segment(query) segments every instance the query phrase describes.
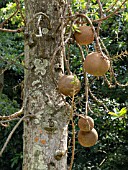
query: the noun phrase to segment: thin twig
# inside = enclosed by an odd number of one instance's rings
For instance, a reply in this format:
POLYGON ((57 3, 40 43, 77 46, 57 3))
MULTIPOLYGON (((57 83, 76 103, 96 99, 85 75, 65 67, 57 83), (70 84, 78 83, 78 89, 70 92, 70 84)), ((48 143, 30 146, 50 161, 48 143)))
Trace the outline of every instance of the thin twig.
MULTIPOLYGON (((104 17, 99 19, 93 20, 90 19, 92 23, 96 23, 106 20, 112 16, 116 13, 118 12, 116 11, 119 11, 121 7, 125 4, 126 1, 127 3, 127 0, 124 0, 121 5, 110 14, 106 16, 104 16, 104 17)), ((81 13, 77 14, 79 13, 73 15, 71 16, 67 16, 71 19, 72 17, 72 19, 78 16, 81 16, 83 14, 81 13)), ((83 23, 88 23, 86 21, 83 23)))
POLYGON ((64 30, 66 25, 65 24, 65 19, 66 13, 68 9, 69 5, 68 7, 69 4, 67 3, 63 10, 64 10, 63 12, 63 16, 61 16, 61 21, 62 19, 61 24, 57 29, 60 28, 61 30, 61 42, 58 42, 58 43, 55 48, 54 52, 52 56, 51 60, 50 64, 51 62, 50 72, 51 70, 51 76, 53 80, 53 81, 57 88, 57 83, 54 77, 54 65, 55 57, 57 53, 57 52, 62 50, 63 55, 66 67, 69 74, 71 74, 70 67, 69 69, 69 64, 66 60, 65 48, 65 44, 69 41, 71 34, 71 32, 68 37, 64 42, 64 30))
POLYGON ((65 27, 64 29, 65 23, 64 24, 65 18, 64 20, 67 11, 68 9, 68 4, 66 4, 66 5, 63 12, 63 16, 61 18, 61 43, 62 49, 61 47, 62 51, 64 57, 65 65, 69 75, 71 74, 70 68, 66 58, 65 47, 65 45, 68 41, 71 36, 71 30, 70 33, 67 39, 66 38, 66 42, 64 42, 64 31, 65 27))
POLYGON ((72 31, 72 26, 77 22, 78 18, 77 18, 71 23, 70 28, 69 35, 68 36, 64 42, 66 44, 67 44, 71 37, 72 31))
POLYGON ((84 53, 81 46, 77 43, 77 45, 79 48, 81 54, 82 60, 83 63, 85 59, 84 54, 84 53))
POLYGON ((113 8, 116 4, 118 1, 119 0, 116 0, 109 8, 104 11, 105 12, 109 12, 112 8, 113 10, 113 8))
MULTIPOLYGON (((102 5, 100 1, 101 0, 97 0, 97 2, 99 6, 99 12, 100 18, 103 18, 103 10, 102 5)), ((102 22, 99 22, 98 25, 96 32, 97 32, 97 36, 99 39, 99 35, 100 27, 102 22)))
POLYGON ((99 165, 99 167, 103 165, 102 164, 106 161, 107 157, 107 155, 101 162, 99 165))
POLYGON ((106 76, 104 76, 105 80, 110 88, 116 87, 114 86, 116 85, 112 85, 112 81, 113 77, 112 73, 111 68, 114 68, 112 66, 112 62, 108 51, 102 39, 99 37, 99 40, 104 50, 104 51, 109 59, 110 63, 110 70, 109 68, 110 72, 110 83, 108 80, 106 76))
POLYGON ((73 91, 72 101, 71 110, 71 115, 72 129, 72 155, 70 165, 69 170, 72 170, 74 160, 75 150, 75 127, 73 119, 74 109, 74 101, 75 91, 73 91))
POLYGON ((15 119, 4 120, 0 121, 0 123, 7 123, 15 120, 19 120, 21 118, 13 118, 15 119))
POLYGON ((112 67, 111 68, 112 74, 115 82, 118 86, 123 87, 124 87, 128 86, 128 82, 125 84, 120 84, 117 80, 114 74, 114 71, 112 67))
POLYGON ((0 28, 0 31, 6 32, 19 33, 24 31, 24 30, 23 26, 22 28, 19 28, 15 30, 3 28, 0 28))
POLYGON ((104 101, 102 101, 98 99, 97 99, 96 95, 95 97, 91 90, 89 87, 89 92, 91 96, 94 100, 105 108, 108 113, 109 111, 109 110, 105 104, 102 102, 104 101))
POLYGON ((116 86, 111 83, 112 82, 108 80, 106 76, 107 75, 104 75, 104 79, 107 84, 109 88, 115 88, 116 86))
POLYGON ((84 73, 85 77, 85 100, 86 98, 85 107, 85 114, 87 117, 88 113, 88 79, 87 74, 84 70, 85 74, 84 73))
MULTIPOLYGON (((85 73, 84 64, 83 67, 84 72, 85 86, 85 96, 86 100, 85 105, 85 114, 87 117, 88 111, 88 79, 86 71, 85 73)), ((81 46, 77 43, 78 48, 79 47, 82 59, 82 63, 84 63, 85 58, 84 57, 84 53, 81 46)))
MULTIPOLYGON (((111 85, 112 81, 113 78, 114 80, 116 85, 121 86, 119 87, 124 87, 128 86, 128 83, 124 84, 120 84, 117 80, 114 74, 114 71, 112 66, 112 62, 110 62, 110 83, 108 80, 106 76, 104 76, 105 79, 110 88, 115 87, 115 85, 111 85)), ((103 47, 110 61, 110 58, 109 53, 104 44, 101 38, 99 39, 101 43, 101 44, 103 47)), ((128 54, 127 51, 123 53, 120 55, 124 54, 128 54)))
POLYGON ((99 40, 103 48, 101 49, 104 49, 105 52, 109 59, 110 59, 110 56, 108 51, 102 39, 99 37, 99 40))
POLYGON ((110 14, 107 16, 106 17, 95 20, 91 21, 94 22, 98 22, 103 21, 109 18, 114 15, 117 11, 119 11, 122 6, 124 5, 127 0, 124 0, 120 6, 110 14))
POLYGON ((24 16, 21 9, 20 2, 19 0, 15 0, 16 3, 20 13, 25 25, 26 25, 25 17, 24 16))
POLYGON ((122 51, 121 53, 116 55, 111 58, 111 60, 116 60, 120 59, 124 60, 122 58, 127 56, 128 55, 128 51, 126 50, 127 51, 122 51))
POLYGON ((90 4, 90 0, 87 1, 89 2, 87 2, 85 10, 84 9, 85 12, 88 11, 90 4))
MULTIPOLYGON (((20 66, 22 65, 18 63, 17 65, 16 60, 17 60, 22 56, 24 55, 24 52, 15 57, 15 62, 14 60, 8 61, 5 60, 7 59, 2 59, 4 58, 0 56, 0 58, 2 61, 7 63, 6 67, 4 68, 0 74, 1 75, 2 74, 7 70, 8 70, 9 67, 14 64, 18 66, 20 66)), ((24 65, 23 67, 25 67, 24 65)))
POLYGON ((0 157, 1 157, 4 151, 12 136, 15 131, 23 120, 27 117, 31 117, 33 115, 24 115, 13 128, 7 139, 2 148, 0 152, 0 157))
POLYGON ((12 114, 8 116, 0 116, 0 120, 10 120, 16 118, 22 114, 23 114, 23 106, 19 111, 12 114))
POLYGON ((101 0, 97 0, 97 2, 99 6, 99 12, 101 19, 103 16, 103 12, 102 5, 100 1, 101 0))
POLYGON ((8 22, 8 20, 9 20, 14 16, 17 14, 18 10, 18 7, 15 12, 8 18, 1 23, 0 24, 0 28, 3 28, 4 24, 8 22))

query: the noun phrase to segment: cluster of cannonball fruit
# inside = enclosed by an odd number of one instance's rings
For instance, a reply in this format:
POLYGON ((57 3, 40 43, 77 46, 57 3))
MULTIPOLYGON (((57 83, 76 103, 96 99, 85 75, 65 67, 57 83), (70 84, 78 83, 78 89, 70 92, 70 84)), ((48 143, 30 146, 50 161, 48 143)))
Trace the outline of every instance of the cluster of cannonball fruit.
MULTIPOLYGON (((86 72, 92 75, 97 76, 101 76, 105 74, 109 69, 110 65, 110 61, 108 59, 106 55, 102 56, 102 54, 98 52, 93 52, 87 55, 83 65, 86 72)), ((63 94, 67 96, 73 96, 73 90, 76 95, 80 90, 81 86, 81 84, 78 78, 74 75, 63 75, 60 79, 58 85, 59 91, 63 94)), ((89 26, 84 25, 79 27, 79 32, 75 31, 74 36, 77 43, 81 45, 86 45, 92 43, 94 40, 94 34, 92 28, 89 26)))
MULTIPOLYGON (((109 69, 110 65, 110 60, 109 62, 108 57, 98 52, 93 52, 87 55, 85 60, 84 63, 84 68, 86 72, 92 75, 97 76, 101 76, 105 74, 109 69)), ((84 25, 79 27, 79 32, 75 31, 74 36, 77 43, 81 45, 86 45, 91 44, 94 40, 94 33, 91 27, 89 26, 84 25)))
POLYGON ((94 127, 94 120, 89 116, 81 116, 79 120, 78 121, 78 126, 80 130, 79 129, 78 136, 78 141, 82 146, 86 147, 90 147, 96 144, 96 143, 98 139, 98 134, 94 127))
MULTIPOLYGON (((89 54, 88 54, 85 59, 83 65, 86 72, 92 75, 97 76, 101 76, 105 74, 109 69, 110 65, 110 62, 106 56, 98 52, 93 52, 89 54)), ((79 125, 80 130, 78 133, 78 140, 81 145, 87 147, 93 146, 96 142, 98 140, 98 136, 97 132, 94 128, 94 122, 92 118, 88 116, 84 116, 86 117, 81 117, 78 122, 78 127, 79 125)), ((71 97, 79 92, 81 88, 81 84, 79 80, 76 76, 77 75, 63 75, 60 79, 58 83, 58 86, 59 92, 66 96, 70 96, 71 97)), ((74 35, 76 42, 80 45, 87 45, 93 42, 94 40, 94 33, 91 27, 89 26, 84 25, 79 27, 79 32, 75 31, 74 35)))
MULTIPOLYGON (((82 117, 84 116, 80 116, 80 118, 78 122, 78 126, 80 130, 78 133, 78 140, 81 145, 85 147, 89 147, 94 145, 97 141, 98 140, 98 136, 97 132, 94 128, 94 122, 92 118, 88 116, 82 117)), ((81 88, 81 84, 79 80, 76 76, 77 75, 63 75, 60 79, 58 83, 58 88, 60 92, 66 96, 68 96, 72 97, 74 92, 74 96, 75 95, 79 92, 81 88)))

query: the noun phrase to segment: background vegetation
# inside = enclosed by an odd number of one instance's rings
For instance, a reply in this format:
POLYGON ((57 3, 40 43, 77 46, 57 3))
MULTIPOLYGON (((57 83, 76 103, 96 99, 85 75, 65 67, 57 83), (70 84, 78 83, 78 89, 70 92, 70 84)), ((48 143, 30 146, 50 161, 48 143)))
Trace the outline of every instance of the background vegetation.
MULTIPOLYGON (((92 98, 90 96, 89 100, 91 107, 94 113, 89 112, 89 115, 94 118, 96 128, 99 135, 99 139, 96 145, 90 148, 85 148, 80 145, 77 140, 77 135, 78 129, 77 125, 78 117, 74 117, 76 132, 76 142, 75 157, 73 169, 76 170, 122 170, 127 170, 128 160, 128 147, 127 143, 128 139, 128 118, 127 114, 118 118, 108 114, 102 104, 97 102, 92 98)), ((13 113, 21 108, 22 102, 22 82, 24 78, 24 63, 23 61, 24 57, 23 52, 24 38, 23 33, 14 33, 0 32, 0 67, 4 72, 4 86, 2 94, 0 94, 0 115, 8 115, 13 113)), ((123 8, 117 13, 103 22, 101 26, 100 35, 111 57, 116 77, 118 81, 124 84, 128 81, 128 43, 128 16, 127 12, 128 6, 127 2, 123 8)), ((91 87, 93 94, 106 105, 111 112, 118 112, 123 108, 128 108, 128 87, 123 87, 116 85, 115 88, 108 88, 108 87, 103 78, 96 79, 91 87)), ((23 128, 21 124, 15 132, 4 153, 0 160, 0 169, 5 170, 22 170, 22 151, 23 143, 22 138, 23 128)), ((70 44, 70 69, 77 74, 82 83, 82 88, 84 85, 82 71, 82 64, 79 50, 75 43, 70 44)), ((0 24, 16 11, 16 3, 10 0, 0 1, 0 24)), ((10 131, 15 124, 17 120, 0 126, 0 147, 1 149, 10 131)), ((16 16, 10 19, 5 25, 6 28, 11 29, 17 29, 24 25, 23 24, 22 19, 18 11, 16 16)), ((93 19, 98 19, 98 6, 95 0, 90 1, 90 7, 88 10, 88 16, 93 19)), ((79 11, 83 12, 87 2, 83 0, 72 0, 72 8, 74 13, 79 11)), ((82 96, 84 92, 83 88, 76 99, 77 111, 80 114, 85 112, 84 100, 82 96)), ((103 1, 103 10, 107 9, 113 1, 111 0, 103 1)), ((71 146, 68 146, 68 163, 70 163, 71 155, 71 146)), ((94 45, 89 45, 89 51, 94 51, 94 45)), ((69 142, 72 135, 70 131, 71 127, 69 124, 69 142)), ((22 0, 21 5, 24 13, 24 5, 22 0)), ((117 7, 119 4, 122 1, 117 1, 117 7)), ((92 82, 94 77, 89 77, 92 82)), ((83 48, 85 55, 87 51, 83 48)), ((66 100, 70 102, 70 98, 66 100)))

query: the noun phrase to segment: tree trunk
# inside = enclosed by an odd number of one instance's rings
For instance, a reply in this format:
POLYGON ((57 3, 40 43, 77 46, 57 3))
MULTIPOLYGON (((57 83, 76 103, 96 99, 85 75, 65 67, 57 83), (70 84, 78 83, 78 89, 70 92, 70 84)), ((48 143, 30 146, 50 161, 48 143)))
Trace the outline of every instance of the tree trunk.
POLYGON ((51 72, 51 62, 56 46, 62 44, 62 35, 64 34, 64 30, 62 30, 62 26, 61 17, 64 5, 61 1, 57 0, 25 0, 26 21, 27 21, 25 33, 25 68, 24 107, 24 115, 31 114, 36 117, 30 118, 26 118, 24 122, 24 134, 23 138, 24 142, 23 157, 23 170, 67 170, 67 131, 69 115, 66 111, 66 106, 62 98, 58 92, 55 84, 53 80, 53 76, 57 80, 62 72, 63 64, 63 53, 60 51, 57 52, 55 56, 54 65, 55 66, 54 73, 51 72), (40 27, 43 35, 39 37, 39 31, 40 27), (39 15, 36 13, 40 13, 41 15, 39 15), (35 13, 37 17, 34 17, 35 13), (41 20, 39 19, 42 16, 41 20), (49 21, 47 18, 48 15, 49 21))

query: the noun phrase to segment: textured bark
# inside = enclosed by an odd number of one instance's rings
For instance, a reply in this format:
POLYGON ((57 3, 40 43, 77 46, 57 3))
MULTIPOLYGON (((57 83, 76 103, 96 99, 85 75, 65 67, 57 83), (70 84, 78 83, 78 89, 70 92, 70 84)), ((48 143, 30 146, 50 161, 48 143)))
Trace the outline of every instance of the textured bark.
MULTIPOLYGON (((23 157, 23 170, 67 170, 67 129, 68 123, 69 113, 66 112, 66 107, 60 95, 57 90, 52 78, 50 68, 51 67, 50 62, 52 58, 56 45, 61 43, 62 34, 62 30, 56 28, 60 28, 61 21, 60 17, 63 10, 64 4, 57 0, 25 0, 26 15, 27 23, 32 19, 32 23, 31 21, 27 26, 25 32, 25 65, 28 69, 25 70, 24 105, 24 114, 32 114, 36 116, 34 118, 26 119, 24 123, 24 134, 23 138, 24 142, 23 157), (43 37, 35 37, 39 30, 37 24, 38 20, 37 16, 34 20, 33 17, 37 12, 42 12, 46 14, 50 19, 51 24, 52 28, 50 30, 48 20, 43 16, 40 25, 43 33, 43 37)), ((56 54, 55 59, 55 65, 60 67, 55 69, 54 77, 58 78, 62 70, 58 68, 63 67, 63 55, 61 51, 56 54)))

